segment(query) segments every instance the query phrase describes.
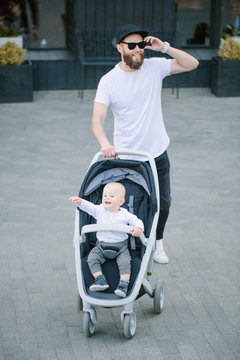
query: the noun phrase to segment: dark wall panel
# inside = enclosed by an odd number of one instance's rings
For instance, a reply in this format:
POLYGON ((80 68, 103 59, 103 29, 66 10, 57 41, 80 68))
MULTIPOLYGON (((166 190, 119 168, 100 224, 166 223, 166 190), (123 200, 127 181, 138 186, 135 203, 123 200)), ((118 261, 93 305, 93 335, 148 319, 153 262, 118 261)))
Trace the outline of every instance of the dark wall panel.
POLYGON ((66 26, 66 45, 68 49, 72 52, 74 52, 75 42, 75 30, 74 26, 75 22, 74 9, 74 0, 69 0, 65 2, 65 10, 66 16, 65 20, 66 26))
POLYGON ((33 67, 33 90, 46 90, 67 89, 77 89, 76 72, 76 67, 74 61, 64 60, 55 60, 50 61, 32 61, 33 67))
POLYGON ((76 3, 75 8, 75 22, 76 28, 80 30, 93 29, 109 29, 113 30, 126 23, 134 23, 149 30, 154 29, 159 32, 175 32, 176 12, 176 4, 175 0, 170 0, 166 1, 162 0, 75 0, 76 3))
MULTIPOLYGON (((74 55, 76 60, 77 51, 76 40, 78 36, 78 31, 99 29, 106 30, 115 30, 121 25, 127 23, 134 23, 150 31, 153 35, 162 36, 162 40, 167 41, 174 45, 174 41, 176 21, 176 0, 170 0, 167 1, 163 0, 67 0, 66 5, 67 23, 66 21, 67 33, 67 46, 74 55)), ((33 67, 33 85, 35 90, 70 89, 79 87, 77 70, 79 67, 74 59, 70 60, 45 60, 41 59, 32 61, 33 67)), ((164 81, 164 87, 175 86, 176 84, 180 86, 209 86, 210 82, 210 60, 200 61, 200 66, 196 71, 168 77, 164 81)), ((95 88, 101 76, 112 68, 112 66, 93 66, 85 68, 85 88, 95 88)))
MULTIPOLYGON (((176 75, 166 77, 163 82, 163 87, 167 88, 168 87, 210 87, 210 76, 211 60, 201 60, 199 66, 196 70, 179 74, 174 74, 176 75)), ((102 75, 106 73, 111 70, 113 66, 93 66, 89 67, 86 67, 85 78, 85 89, 95 89, 102 75)))
MULTIPOLYGON (((149 31, 150 34, 160 37, 163 41, 168 41, 173 44, 175 34, 176 12, 176 0, 170 0, 166 1, 162 0, 75 0, 75 23, 76 39, 78 34, 86 31, 99 30, 115 31, 120 26, 127 23, 134 23, 149 31)), ((104 73, 104 66, 92 66, 84 68, 85 76, 85 82, 84 87, 89 88, 95 87, 98 82, 98 74, 103 75, 104 73)), ((95 53, 87 56, 101 56, 94 46, 94 51, 95 53)), ((86 40, 86 33, 84 37, 86 40)))
POLYGON ((211 60, 200 60, 199 65, 199 67, 193 71, 179 74, 177 74, 165 78, 163 83, 163 87, 209 87, 210 85, 211 60))

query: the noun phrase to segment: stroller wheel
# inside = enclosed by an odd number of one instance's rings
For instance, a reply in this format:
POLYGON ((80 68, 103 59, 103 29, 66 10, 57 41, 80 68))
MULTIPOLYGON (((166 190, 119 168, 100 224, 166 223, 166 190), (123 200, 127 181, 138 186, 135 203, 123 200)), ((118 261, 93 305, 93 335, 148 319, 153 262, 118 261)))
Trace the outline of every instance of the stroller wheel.
POLYGON ((96 322, 93 322, 91 319, 89 311, 84 313, 83 328, 84 333, 87 337, 91 337, 95 331, 96 327, 96 322))
POLYGON ((81 299, 80 295, 78 295, 78 299, 77 304, 78 311, 82 311, 83 310, 83 306, 82 297, 81 299))
POLYGON ((163 283, 159 280, 158 280, 155 287, 154 294, 154 311, 159 314, 162 312, 164 301, 164 287, 163 283))
POLYGON ((136 315, 133 311, 133 313, 127 314, 124 317, 124 323, 123 321, 124 327, 124 334, 126 338, 130 339, 134 336, 136 329, 136 315))

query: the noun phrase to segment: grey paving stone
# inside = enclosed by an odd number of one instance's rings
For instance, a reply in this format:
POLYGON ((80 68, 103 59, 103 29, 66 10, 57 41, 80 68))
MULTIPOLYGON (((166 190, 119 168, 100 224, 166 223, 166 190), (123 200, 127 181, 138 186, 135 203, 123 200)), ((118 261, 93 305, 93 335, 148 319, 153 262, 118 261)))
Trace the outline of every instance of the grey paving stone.
POLYGON ((239 337, 239 333, 236 333, 232 335, 224 335, 224 338, 226 342, 232 350, 236 358, 237 359, 240 355, 240 346, 239 337))
POLYGON ((200 359, 197 353, 194 348, 191 344, 187 345, 180 345, 179 344, 178 349, 183 360, 198 360, 200 359))
POLYGON ((23 359, 26 360, 41 360, 41 356, 38 349, 33 349, 35 350, 23 351, 23 359))
POLYGON ((72 339, 73 348, 74 352, 77 356, 81 355, 85 358, 89 360, 93 360, 93 356, 91 352, 91 347, 88 341, 87 342, 85 338, 84 340, 84 335, 81 333, 78 340, 74 338, 75 339, 72 339))
POLYGON ((78 358, 79 357, 75 355, 73 351, 68 351, 64 349, 60 349, 62 350, 57 350, 57 359, 60 360, 77 360, 78 358))
POLYGON ((52 335, 53 343, 57 351, 63 350, 72 351, 72 344, 69 335, 66 333, 62 333, 58 334, 59 333, 52 335))
POLYGON ((163 355, 170 354, 174 354, 178 353, 178 349, 176 345, 172 339, 172 338, 163 337, 160 339, 158 339, 159 349, 160 347, 161 352, 163 355))
POLYGON ((53 272, 54 271, 59 271, 66 270, 66 265, 64 264, 54 264, 56 265, 52 265, 53 272))
POLYGON ((164 360, 183 360, 183 359, 180 354, 167 354, 164 358, 164 360))
MULTIPOLYGON (((172 190, 172 207, 165 233, 164 246, 170 258, 168 266, 153 265, 153 285, 159 277, 165 281, 165 305, 161 315, 156 315, 153 310, 153 302, 147 295, 137 300, 134 306, 137 316, 137 330, 134 338, 129 341, 124 338, 123 327, 120 318, 121 309, 107 309, 97 308, 98 320, 96 332, 89 340, 83 333, 82 323, 83 315, 77 311, 76 281, 73 245, 74 210, 67 200, 70 195, 77 194, 93 155, 99 148, 91 132, 91 116, 95 90, 85 91, 84 102, 80 102, 76 91, 35 92, 34 103, 1 104, 0 117, 1 164, 0 225, 1 236, 0 263, 0 359, 7 360, 60 360, 85 358, 90 360, 102 358, 109 359, 207 360, 239 360, 240 316, 239 312, 240 302, 239 183, 239 135, 239 98, 217 98, 211 94, 209 89, 180 89, 180 98, 176 100, 169 89, 164 89, 162 96, 163 110, 166 126, 171 142, 168 152, 171 160, 172 190)), ((106 121, 106 133, 111 136, 113 128, 112 116, 109 112, 106 121)))
POLYGON ((199 352, 198 351, 198 356, 199 356, 201 360, 217 360, 218 358, 214 351, 212 350, 204 350, 199 352))
POLYGON ((21 349, 20 344, 17 343, 16 339, 9 338, 5 338, 4 340, 3 338, 3 351, 5 359, 9 360, 12 359, 22 359, 22 353, 21 349))
POLYGON ((218 358, 222 360, 224 359, 228 359, 231 360, 236 359, 235 355, 234 354, 233 347, 228 345, 224 338, 221 335, 217 330, 214 332, 209 332, 205 331, 205 335, 208 341, 211 345, 215 352, 218 358))
POLYGON ((172 338, 176 346, 181 345, 186 345, 190 343, 191 343, 191 339, 189 338, 188 333, 186 330, 182 329, 183 330, 172 330, 171 333, 172 338))

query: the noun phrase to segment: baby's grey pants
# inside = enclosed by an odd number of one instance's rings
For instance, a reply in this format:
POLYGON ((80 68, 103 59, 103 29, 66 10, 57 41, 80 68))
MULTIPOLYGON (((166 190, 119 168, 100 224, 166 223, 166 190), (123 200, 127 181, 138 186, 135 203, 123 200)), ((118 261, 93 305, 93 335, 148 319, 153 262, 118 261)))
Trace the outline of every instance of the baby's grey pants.
MULTIPOLYGON (((93 274, 97 272, 102 272, 101 266, 107 259, 97 245, 89 252, 88 259, 87 261, 91 272, 93 274)), ((130 268, 131 258, 128 249, 126 249, 126 250, 122 252, 116 257, 116 261, 118 265, 120 275, 126 274, 130 274, 130 268)), ((118 248, 119 250, 126 244, 126 240, 122 242, 114 243, 115 244, 111 243, 101 242, 101 245, 105 246, 109 245, 109 246, 118 248)))

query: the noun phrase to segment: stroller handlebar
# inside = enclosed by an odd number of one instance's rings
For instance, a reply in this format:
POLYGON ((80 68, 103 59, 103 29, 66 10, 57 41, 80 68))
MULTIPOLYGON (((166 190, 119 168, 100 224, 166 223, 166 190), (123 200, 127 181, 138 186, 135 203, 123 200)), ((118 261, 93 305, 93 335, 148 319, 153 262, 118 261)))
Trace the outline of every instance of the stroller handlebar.
MULTIPOLYGON (((146 157, 150 163, 153 161, 154 161, 154 157, 150 153, 142 151, 131 150, 125 149, 116 149, 116 155, 126 155, 130 156, 133 155, 141 157, 143 157, 143 161, 147 161, 146 160, 146 157), (145 160, 144 159, 145 157, 145 160)), ((91 163, 92 164, 100 160, 103 156, 101 151, 100 151, 96 153, 91 163)), ((114 157, 115 156, 111 157, 114 158, 114 157)), ((105 156, 104 158, 106 159, 105 156)))
MULTIPOLYGON (((82 236, 87 233, 103 231, 110 231, 121 232, 125 233, 132 234, 132 232, 133 226, 122 225, 116 224, 112 223, 114 224, 106 224, 102 225, 98 224, 91 224, 83 226, 82 229, 81 234, 82 236)), ((143 245, 146 245, 147 240, 144 235, 143 232, 139 237, 143 245)))

